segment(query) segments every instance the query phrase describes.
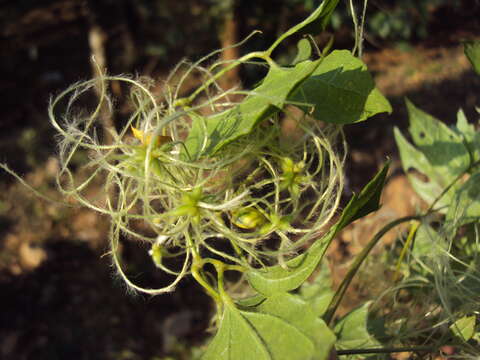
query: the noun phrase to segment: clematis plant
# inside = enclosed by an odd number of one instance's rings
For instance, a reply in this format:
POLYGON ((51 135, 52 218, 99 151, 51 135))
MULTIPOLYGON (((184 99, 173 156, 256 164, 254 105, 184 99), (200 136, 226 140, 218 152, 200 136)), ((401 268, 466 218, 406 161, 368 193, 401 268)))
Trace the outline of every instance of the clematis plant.
POLYGON ((178 64, 162 87, 162 96, 156 96, 153 82, 122 76, 103 74, 98 78, 75 84, 58 95, 50 104, 49 117, 59 136, 60 169, 57 181, 60 191, 82 204, 111 218, 110 253, 118 274, 132 290, 154 295, 171 292, 184 277, 192 276, 215 301, 217 312, 214 321, 218 331, 204 355, 204 359, 243 359, 246 347, 254 359, 326 359, 338 336, 328 327, 338 302, 332 303, 324 318, 306 301, 293 292, 315 271, 333 238, 345 225, 379 208, 379 196, 388 168, 383 168, 361 193, 354 196, 340 214, 339 208, 344 182, 343 170, 346 146, 342 131, 342 125, 363 121, 378 113, 392 111, 388 101, 381 95, 362 61, 348 50, 312 51, 313 38, 300 40, 297 55, 291 64, 279 65, 272 55, 282 41, 293 35, 316 34, 325 28, 339 0, 325 0, 307 19, 285 32, 266 50, 249 53, 229 63, 213 62, 218 50, 195 62, 178 64), (145 288, 136 284, 124 268, 119 243, 127 237, 150 244, 150 254, 156 267, 171 277, 169 285, 145 288), (102 118, 116 104, 107 92, 110 82, 120 82, 130 87, 130 115, 124 122, 108 129, 110 142, 102 142, 102 118), (260 66, 269 70, 257 86, 249 90, 238 88, 223 90, 217 81, 228 71, 237 66, 260 66), (78 151, 87 151, 90 160, 85 166, 90 175, 78 181, 72 164, 78 151), (78 111, 84 95, 95 89, 99 100, 92 112, 78 111), (192 76, 199 76, 203 83, 188 96, 181 96, 183 84, 192 76), (89 185, 100 182, 104 184, 104 201, 88 198, 89 185), (286 132, 282 124, 286 121, 294 122, 296 129, 295 134, 286 132), (235 272, 241 276, 225 277, 225 272, 235 272))

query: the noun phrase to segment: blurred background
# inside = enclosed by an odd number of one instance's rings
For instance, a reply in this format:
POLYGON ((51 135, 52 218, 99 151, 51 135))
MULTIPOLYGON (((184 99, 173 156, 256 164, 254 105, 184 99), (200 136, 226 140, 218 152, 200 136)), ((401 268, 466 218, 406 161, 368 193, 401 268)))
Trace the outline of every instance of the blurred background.
MULTIPOLYGON (((219 56, 227 60, 251 51, 267 48, 280 34, 306 17, 321 2, 316 0, 38 0, 0 1, 0 162, 5 162, 31 185, 43 193, 57 199, 54 177, 57 170, 55 133, 47 119, 48 99, 75 82, 96 76, 90 60, 92 56, 111 74, 137 74, 155 79, 161 95, 162 81, 181 59, 196 60, 213 50, 233 45, 257 29, 263 31, 241 47, 222 52, 219 56)), ((193 348, 204 342, 211 312, 210 301, 194 281, 184 280, 175 293, 153 298, 130 295, 115 277, 107 255, 108 219, 81 208, 68 208, 41 200, 4 172, 0 172, 0 359, 157 359, 194 359, 193 348)), ((393 126, 405 127, 407 123, 404 98, 447 123, 453 122, 458 108, 463 108, 469 120, 477 122, 476 106, 480 106, 480 84, 463 53, 461 41, 480 38, 480 0, 369 0, 365 26, 364 59, 375 78, 377 85, 393 104, 392 116, 383 115, 345 129, 350 150, 346 168, 348 183, 346 197, 363 186, 388 156, 394 159, 393 174, 387 187, 384 201, 388 216, 397 217, 415 210, 411 199, 407 181, 401 174, 392 134, 393 126)), ((334 35, 334 48, 352 48, 354 43, 352 22, 346 1, 342 0, 327 31, 316 38, 321 47, 334 35)), ((145 245, 126 241, 122 250, 132 274, 138 274, 138 281, 150 286, 162 280, 149 259, 145 245)), ((341 236, 330 251, 329 258, 340 269, 363 245, 351 228, 341 236)), ((258 79, 257 74, 243 70, 229 73, 224 85, 252 86, 258 79)), ((120 119, 127 94, 126 88, 112 87, 120 119)), ((287 59, 295 54, 295 42, 286 41, 278 60, 287 59)), ((357 300, 370 295, 358 286, 344 306, 353 306, 357 300)), ((183 91, 191 91, 199 84, 193 78, 183 91)), ((354 1, 360 13, 363 1, 354 1)))

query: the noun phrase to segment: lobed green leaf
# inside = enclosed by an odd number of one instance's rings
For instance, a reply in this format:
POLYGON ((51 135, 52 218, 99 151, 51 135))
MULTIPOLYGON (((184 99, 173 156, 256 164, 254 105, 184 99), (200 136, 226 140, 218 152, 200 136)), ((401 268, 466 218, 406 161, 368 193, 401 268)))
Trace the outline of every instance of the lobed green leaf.
POLYGON ((323 321, 315 317, 308 304, 297 297, 289 294, 281 294, 267 299, 257 306, 248 310, 240 310, 229 302, 225 302, 224 310, 218 331, 201 360, 244 360, 248 354, 248 359, 273 360, 322 360, 326 359, 335 341, 335 336, 323 321))
POLYGON ((249 355, 252 359, 267 360, 271 360, 272 358, 262 339, 255 329, 241 312, 234 307, 226 304, 221 318, 219 328, 215 336, 209 345, 206 352, 201 360, 237 360, 244 359, 246 349, 248 349, 249 355))
POLYGON ((470 160, 468 150, 464 145, 462 136, 437 119, 417 108, 407 99, 406 101, 410 124, 409 129, 413 142, 426 157, 430 163, 447 183, 451 182, 457 176, 468 168, 470 160))
MULTIPOLYGON (((399 150, 403 168, 407 175, 414 189, 423 199, 429 203, 433 202, 440 193, 461 174, 467 170, 472 160, 472 155, 479 151, 474 149, 477 145, 478 138, 472 133, 465 119, 459 114, 457 130, 451 129, 437 119, 415 107, 411 102, 407 100, 407 106, 410 122, 409 131, 416 148, 408 142, 398 129, 394 129, 394 134, 399 150), (466 138, 462 133, 463 129, 468 130, 466 138), (422 174, 427 179, 421 179, 422 174)), ((460 185, 457 184, 448 190, 438 203, 440 207, 450 205, 460 185)))
POLYGON ((446 214, 447 223, 454 224, 456 228, 465 224, 477 221, 480 219, 480 173, 475 173, 456 191, 453 197, 453 201, 450 205, 446 214))
POLYGON ((463 139, 464 144, 468 150, 473 162, 480 161, 480 132, 476 131, 474 125, 469 123, 468 122, 464 113, 461 108, 457 113, 457 121, 455 130, 463 139))
MULTIPOLYGON (((320 360, 327 358, 336 339, 334 333, 329 329, 327 325, 315 312, 312 306, 299 296, 287 293, 279 293, 268 298, 256 307, 256 311, 269 314, 280 318, 292 325, 314 342, 315 348, 311 359, 320 360)), ((292 351, 296 351, 294 348, 292 351)))

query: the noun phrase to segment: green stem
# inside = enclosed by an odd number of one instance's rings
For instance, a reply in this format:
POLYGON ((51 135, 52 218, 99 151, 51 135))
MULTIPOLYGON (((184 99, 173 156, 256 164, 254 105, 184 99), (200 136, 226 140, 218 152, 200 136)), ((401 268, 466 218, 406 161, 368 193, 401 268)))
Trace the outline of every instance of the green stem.
POLYGON ((220 261, 215 259, 207 258, 208 259, 203 259, 204 263, 209 263, 214 266, 217 273, 217 288, 221 303, 216 306, 223 306, 223 304, 233 305, 233 301, 224 288, 224 272, 230 270, 245 272, 244 268, 238 265, 228 265, 220 261))
POLYGON ((359 28, 357 20, 357 16, 354 5, 353 4, 353 0, 350 0, 349 2, 350 10, 354 27, 354 33, 355 41, 354 46, 352 50, 352 54, 355 54, 356 50, 357 51, 359 43, 359 36, 358 31, 359 33, 359 28))
POLYGON ((303 28, 313 22, 318 20, 319 16, 321 16, 324 9, 324 3, 321 3, 305 20, 298 24, 292 27, 283 33, 270 47, 266 52, 267 55, 270 56, 277 46, 284 40, 288 37, 299 32, 303 28))
POLYGON ((188 245, 192 250, 192 255, 193 259, 192 260, 191 271, 192 275, 197 282, 204 288, 209 295, 213 298, 217 305, 217 307, 221 306, 222 301, 220 296, 205 279, 202 275, 201 271, 205 262, 200 256, 198 250, 192 240, 187 231, 185 234, 186 241, 188 245))
POLYGON ((358 56, 361 60, 363 53, 363 49, 364 33, 365 19, 367 6, 368 0, 364 0, 364 5, 362 13, 362 18, 360 23, 359 36, 358 56))
POLYGON ((343 355, 369 354, 382 354, 404 352, 432 352, 438 349, 431 347, 402 347, 400 348, 389 348, 367 349, 360 349, 338 350, 336 351, 336 355, 342 356, 343 355))
POLYGON ((201 258, 196 254, 194 252, 194 258, 191 269, 192 275, 195 279, 207 292, 215 301, 218 309, 221 309, 223 303, 227 302, 229 303, 233 302, 224 289, 224 271, 238 271, 243 273, 247 270, 243 266, 237 265, 228 265, 219 260, 210 258, 201 258), (206 263, 213 265, 217 274, 217 290, 214 290, 212 286, 208 282, 201 273, 201 270, 206 263))
POLYGON ((408 249, 409 249, 417 230, 421 223, 417 221, 417 222, 412 223, 411 228, 401 252, 400 256, 397 262, 396 269, 394 274, 393 281, 395 282, 398 280, 400 272, 400 268, 408 249))
POLYGON ((223 293, 220 294, 213 289, 208 282, 204 278, 201 273, 202 268, 205 263, 204 259, 199 257, 195 257, 193 262, 191 270, 192 271, 192 275, 195 279, 207 292, 215 301, 216 309, 214 320, 214 324, 215 323, 219 324, 221 318, 221 314, 223 313, 224 300, 223 293))
POLYGON ((400 218, 387 224, 379 231, 376 234, 362 251, 355 259, 348 272, 337 290, 328 307, 323 318, 327 324, 331 324, 335 313, 344 295, 354 276, 355 276, 363 262, 368 256, 372 249, 387 232, 396 226, 402 223, 413 220, 419 220, 423 216, 409 216, 400 218))
POLYGON ((203 266, 203 262, 202 259, 194 259, 191 269, 192 275, 195 279, 206 291, 214 300, 217 304, 221 304, 222 301, 220 296, 210 285, 204 278, 201 273, 201 270, 203 266))
POLYGON ((475 162, 471 161, 469 166, 450 183, 432 203, 425 213, 420 215, 403 217, 391 222, 383 227, 370 241, 362 251, 355 259, 348 272, 333 297, 324 316, 324 320, 329 324, 331 324, 335 313, 347 289, 358 270, 373 248, 383 236, 387 232, 394 227, 404 222, 412 220, 419 220, 436 210, 433 209, 437 202, 448 192, 450 188, 472 169, 480 163, 480 160, 475 162))

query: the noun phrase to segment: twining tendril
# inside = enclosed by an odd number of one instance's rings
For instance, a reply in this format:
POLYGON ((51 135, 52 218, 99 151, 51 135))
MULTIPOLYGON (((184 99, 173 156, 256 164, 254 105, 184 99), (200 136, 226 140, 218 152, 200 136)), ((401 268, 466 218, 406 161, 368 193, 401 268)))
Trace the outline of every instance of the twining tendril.
POLYGON ((198 264, 205 263, 205 253, 220 258, 234 270, 242 272, 250 268, 285 263, 285 259, 300 252, 328 226, 338 207, 344 180, 342 171, 345 151, 345 142, 340 127, 326 126, 307 114, 289 110, 294 105, 288 105, 280 112, 260 123, 248 134, 237 138, 213 152, 208 150, 209 138, 206 126, 215 114, 235 107, 247 96, 255 96, 255 92, 235 89, 223 91, 216 82, 226 69, 262 56, 254 53, 228 64, 216 63, 207 67, 203 65, 209 56, 192 65, 183 62, 168 79, 179 79, 178 84, 164 83, 161 102, 149 80, 104 75, 99 78, 75 84, 63 92, 52 101, 49 110, 50 120, 59 133, 59 150, 61 166, 57 182, 61 191, 86 206, 111 217, 110 243, 113 262, 121 276, 132 289, 151 294, 171 291, 180 280, 192 271, 191 264, 196 263, 194 276, 199 277, 198 264), (123 235, 150 243, 152 257, 157 268, 175 277, 169 285, 159 289, 147 289, 133 284, 123 269, 118 246, 123 235), (101 128, 101 118, 115 109, 114 102, 107 93, 110 82, 120 82, 130 86, 130 115, 113 129, 101 128), (179 89, 193 73, 203 78, 203 85, 188 98, 181 98, 179 89), (74 175, 75 156, 82 151, 88 154, 89 162, 84 166, 90 174, 79 182, 74 175), (202 129, 197 154, 189 154, 185 141, 194 125, 202 129), (99 100, 92 112, 79 111, 84 95, 96 88, 99 100), (104 184, 104 200, 88 196, 91 185, 100 182, 104 184), (296 124, 295 135, 284 131, 282 125, 286 120, 296 124), (171 268, 164 259, 179 257, 183 265, 171 268), (105 131, 109 132, 111 141, 104 144, 105 131))

